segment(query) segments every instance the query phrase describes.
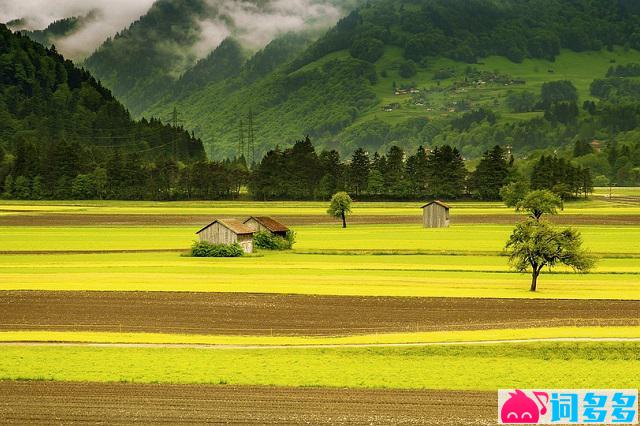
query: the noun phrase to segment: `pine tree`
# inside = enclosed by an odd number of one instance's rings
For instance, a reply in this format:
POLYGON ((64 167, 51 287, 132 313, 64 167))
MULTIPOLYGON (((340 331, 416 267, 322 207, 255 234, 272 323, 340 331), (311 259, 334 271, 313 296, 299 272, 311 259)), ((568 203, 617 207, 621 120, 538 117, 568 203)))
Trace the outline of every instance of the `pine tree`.
POLYGON ((359 196, 362 192, 366 191, 368 182, 369 172, 371 165, 368 155, 362 148, 358 148, 353 154, 349 168, 351 186, 354 191, 356 196, 359 196))

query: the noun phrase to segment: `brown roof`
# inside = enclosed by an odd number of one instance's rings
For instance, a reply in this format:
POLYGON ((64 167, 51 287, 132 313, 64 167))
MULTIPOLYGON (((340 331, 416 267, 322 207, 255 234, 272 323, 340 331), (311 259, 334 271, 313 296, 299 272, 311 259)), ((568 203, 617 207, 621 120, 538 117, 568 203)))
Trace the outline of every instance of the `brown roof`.
POLYGON ((255 231, 248 226, 236 219, 217 219, 197 232, 196 235, 202 232, 216 223, 219 223, 236 234, 241 235, 249 234, 253 234, 255 231))
POLYGON ((425 208, 433 204, 437 204, 445 208, 446 209, 450 209, 450 206, 438 200, 435 200, 431 202, 426 204, 420 208, 425 208))
POLYGON ((275 220, 270 217, 251 217, 244 221, 245 225, 249 220, 253 219, 272 232, 285 232, 289 231, 289 228, 279 222, 275 220))

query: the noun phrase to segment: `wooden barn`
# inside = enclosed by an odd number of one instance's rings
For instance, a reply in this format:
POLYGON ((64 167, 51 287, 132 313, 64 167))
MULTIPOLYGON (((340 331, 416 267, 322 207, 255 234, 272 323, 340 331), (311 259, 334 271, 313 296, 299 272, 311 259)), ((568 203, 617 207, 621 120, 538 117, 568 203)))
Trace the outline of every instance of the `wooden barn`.
POLYGON ((238 243, 243 249, 245 253, 253 253, 253 238, 254 230, 250 227, 235 219, 217 219, 197 232, 201 241, 205 241, 212 244, 229 244, 238 243))
POLYGON ((289 230, 286 226, 279 222, 269 217, 251 217, 244 221, 244 224, 252 228, 255 232, 259 232, 266 231, 278 236, 285 237, 289 230))
POLYGON ((437 200, 422 206, 423 212, 423 226, 426 228, 442 228, 449 227, 450 223, 450 207, 446 204, 437 200))

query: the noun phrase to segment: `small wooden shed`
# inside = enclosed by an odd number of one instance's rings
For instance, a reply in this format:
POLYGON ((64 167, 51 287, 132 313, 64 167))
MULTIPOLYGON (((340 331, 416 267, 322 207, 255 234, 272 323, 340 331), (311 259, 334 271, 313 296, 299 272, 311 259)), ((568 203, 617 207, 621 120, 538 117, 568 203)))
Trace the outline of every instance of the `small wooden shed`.
POLYGON ((244 221, 244 224, 250 227, 256 232, 261 232, 266 231, 278 236, 285 237, 289 229, 288 227, 270 217, 250 217, 244 221))
POLYGON ((450 206, 440 201, 436 200, 422 206, 423 212, 423 226, 426 228, 442 228, 449 227, 450 223, 450 206))
POLYGON ((201 241, 204 241, 213 244, 229 244, 238 243, 243 249, 245 253, 253 253, 253 238, 254 230, 236 219, 217 219, 197 232, 201 241))

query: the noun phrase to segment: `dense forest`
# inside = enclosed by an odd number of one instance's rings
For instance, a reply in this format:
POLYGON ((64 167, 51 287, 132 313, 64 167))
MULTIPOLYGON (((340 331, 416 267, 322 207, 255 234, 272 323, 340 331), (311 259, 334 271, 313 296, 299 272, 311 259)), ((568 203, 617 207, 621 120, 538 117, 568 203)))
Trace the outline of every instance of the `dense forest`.
MULTIPOLYGON (((129 188, 129 177, 123 178, 119 183, 112 181, 114 173, 107 172, 125 168, 119 164, 129 162, 148 174, 161 174, 166 161, 185 162, 201 160, 205 157, 202 143, 182 128, 165 125, 156 120, 133 121, 126 109, 87 72, 79 68, 56 52, 55 47, 47 48, 18 33, 13 33, 4 26, 0 26, 0 180, 4 196, 24 198, 70 198, 83 180, 91 183, 101 195, 117 191, 118 185, 129 188)), ((78 189, 74 194, 79 196, 82 191, 78 189)))
POLYGON ((637 19, 640 9, 640 4, 632 0, 529 0, 523 1, 469 0, 465 1, 435 0, 409 1, 380 0, 369 2, 346 17, 291 65, 296 69, 332 52, 348 49, 354 57, 374 63, 382 56, 384 45, 392 45, 402 48, 406 59, 418 63, 431 57, 442 56, 469 63, 491 55, 505 56, 516 63, 528 57, 554 60, 562 47, 577 51, 598 50, 626 44, 633 48, 640 49, 640 24, 637 19))

